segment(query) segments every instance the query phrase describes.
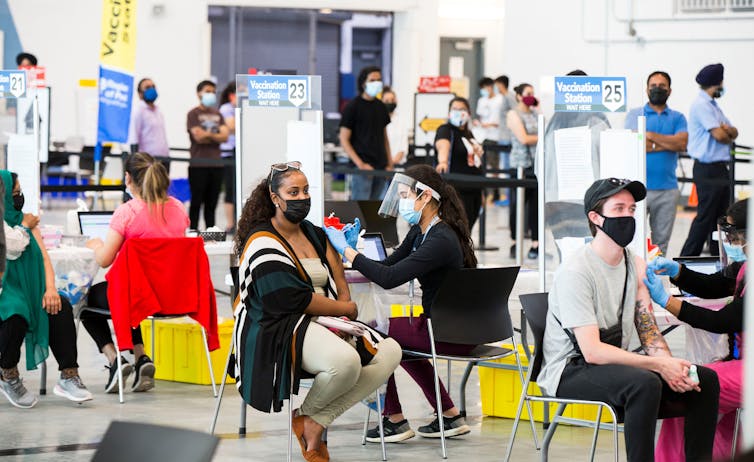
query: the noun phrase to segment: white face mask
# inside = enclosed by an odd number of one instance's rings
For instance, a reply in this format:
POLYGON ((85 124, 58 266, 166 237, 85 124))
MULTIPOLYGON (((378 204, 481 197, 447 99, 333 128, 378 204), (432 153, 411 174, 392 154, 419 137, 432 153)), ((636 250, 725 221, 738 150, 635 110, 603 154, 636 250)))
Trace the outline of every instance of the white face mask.
POLYGON ((383 90, 383 85, 382 81, 371 81, 366 83, 365 87, 365 91, 369 96, 373 98, 377 96, 383 90))

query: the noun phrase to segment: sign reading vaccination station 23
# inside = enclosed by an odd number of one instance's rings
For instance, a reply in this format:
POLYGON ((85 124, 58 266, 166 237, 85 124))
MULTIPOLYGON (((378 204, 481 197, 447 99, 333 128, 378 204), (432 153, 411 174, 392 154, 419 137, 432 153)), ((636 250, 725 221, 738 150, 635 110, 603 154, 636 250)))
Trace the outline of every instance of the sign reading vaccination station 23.
POLYGON ((555 78, 554 111, 559 112, 625 112, 627 108, 626 101, 626 77, 621 77, 564 76, 555 78))
POLYGON ((311 91, 310 78, 306 76, 254 75, 248 77, 248 104, 252 106, 275 107, 293 107, 306 109, 311 108, 311 91))

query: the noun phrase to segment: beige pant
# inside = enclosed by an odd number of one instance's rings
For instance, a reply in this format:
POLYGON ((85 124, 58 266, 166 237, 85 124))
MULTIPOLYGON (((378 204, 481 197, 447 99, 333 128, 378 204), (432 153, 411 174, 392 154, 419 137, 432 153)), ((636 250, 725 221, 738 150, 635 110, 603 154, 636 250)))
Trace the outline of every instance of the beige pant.
POLYGON ((314 383, 299 410, 300 415, 307 415, 321 425, 328 426, 339 416, 354 405, 374 392, 380 385, 384 384, 398 366, 402 356, 401 347, 392 339, 385 339, 377 345, 379 351, 368 365, 362 366, 359 356, 354 347, 321 325, 311 321, 304 338, 302 357, 302 366, 305 371, 315 375, 314 383))

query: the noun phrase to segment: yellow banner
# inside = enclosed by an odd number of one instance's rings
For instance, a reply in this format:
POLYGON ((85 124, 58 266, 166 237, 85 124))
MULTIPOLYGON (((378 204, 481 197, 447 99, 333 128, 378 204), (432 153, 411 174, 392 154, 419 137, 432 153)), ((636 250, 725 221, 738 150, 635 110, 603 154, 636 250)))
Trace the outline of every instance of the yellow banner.
POLYGON ((102 35, 100 57, 102 65, 129 71, 133 71, 135 66, 136 32, 136 8, 137 0, 103 0, 102 35))

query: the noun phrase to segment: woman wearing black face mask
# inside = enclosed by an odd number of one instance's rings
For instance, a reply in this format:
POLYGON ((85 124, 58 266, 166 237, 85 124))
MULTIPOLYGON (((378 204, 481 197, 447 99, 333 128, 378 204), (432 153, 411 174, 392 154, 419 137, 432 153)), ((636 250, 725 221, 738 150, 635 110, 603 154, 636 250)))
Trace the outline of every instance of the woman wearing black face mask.
POLYGON ((245 204, 237 228, 236 249, 240 262, 239 300, 235 310, 237 327, 236 366, 240 373, 241 393, 247 403, 263 412, 278 411, 291 390, 296 394, 301 371, 317 376, 312 387, 293 420, 293 428, 307 461, 327 461, 329 457, 326 446, 320 442, 324 429, 337 417, 383 384, 399 364, 401 357, 400 346, 392 339, 376 341, 376 352, 370 357, 363 355, 358 342, 349 342, 312 320, 319 316, 344 316, 356 320, 357 306, 351 299, 341 260, 329 242, 323 230, 305 219, 310 209, 309 185, 298 161, 273 165, 267 178, 257 186, 245 204))

